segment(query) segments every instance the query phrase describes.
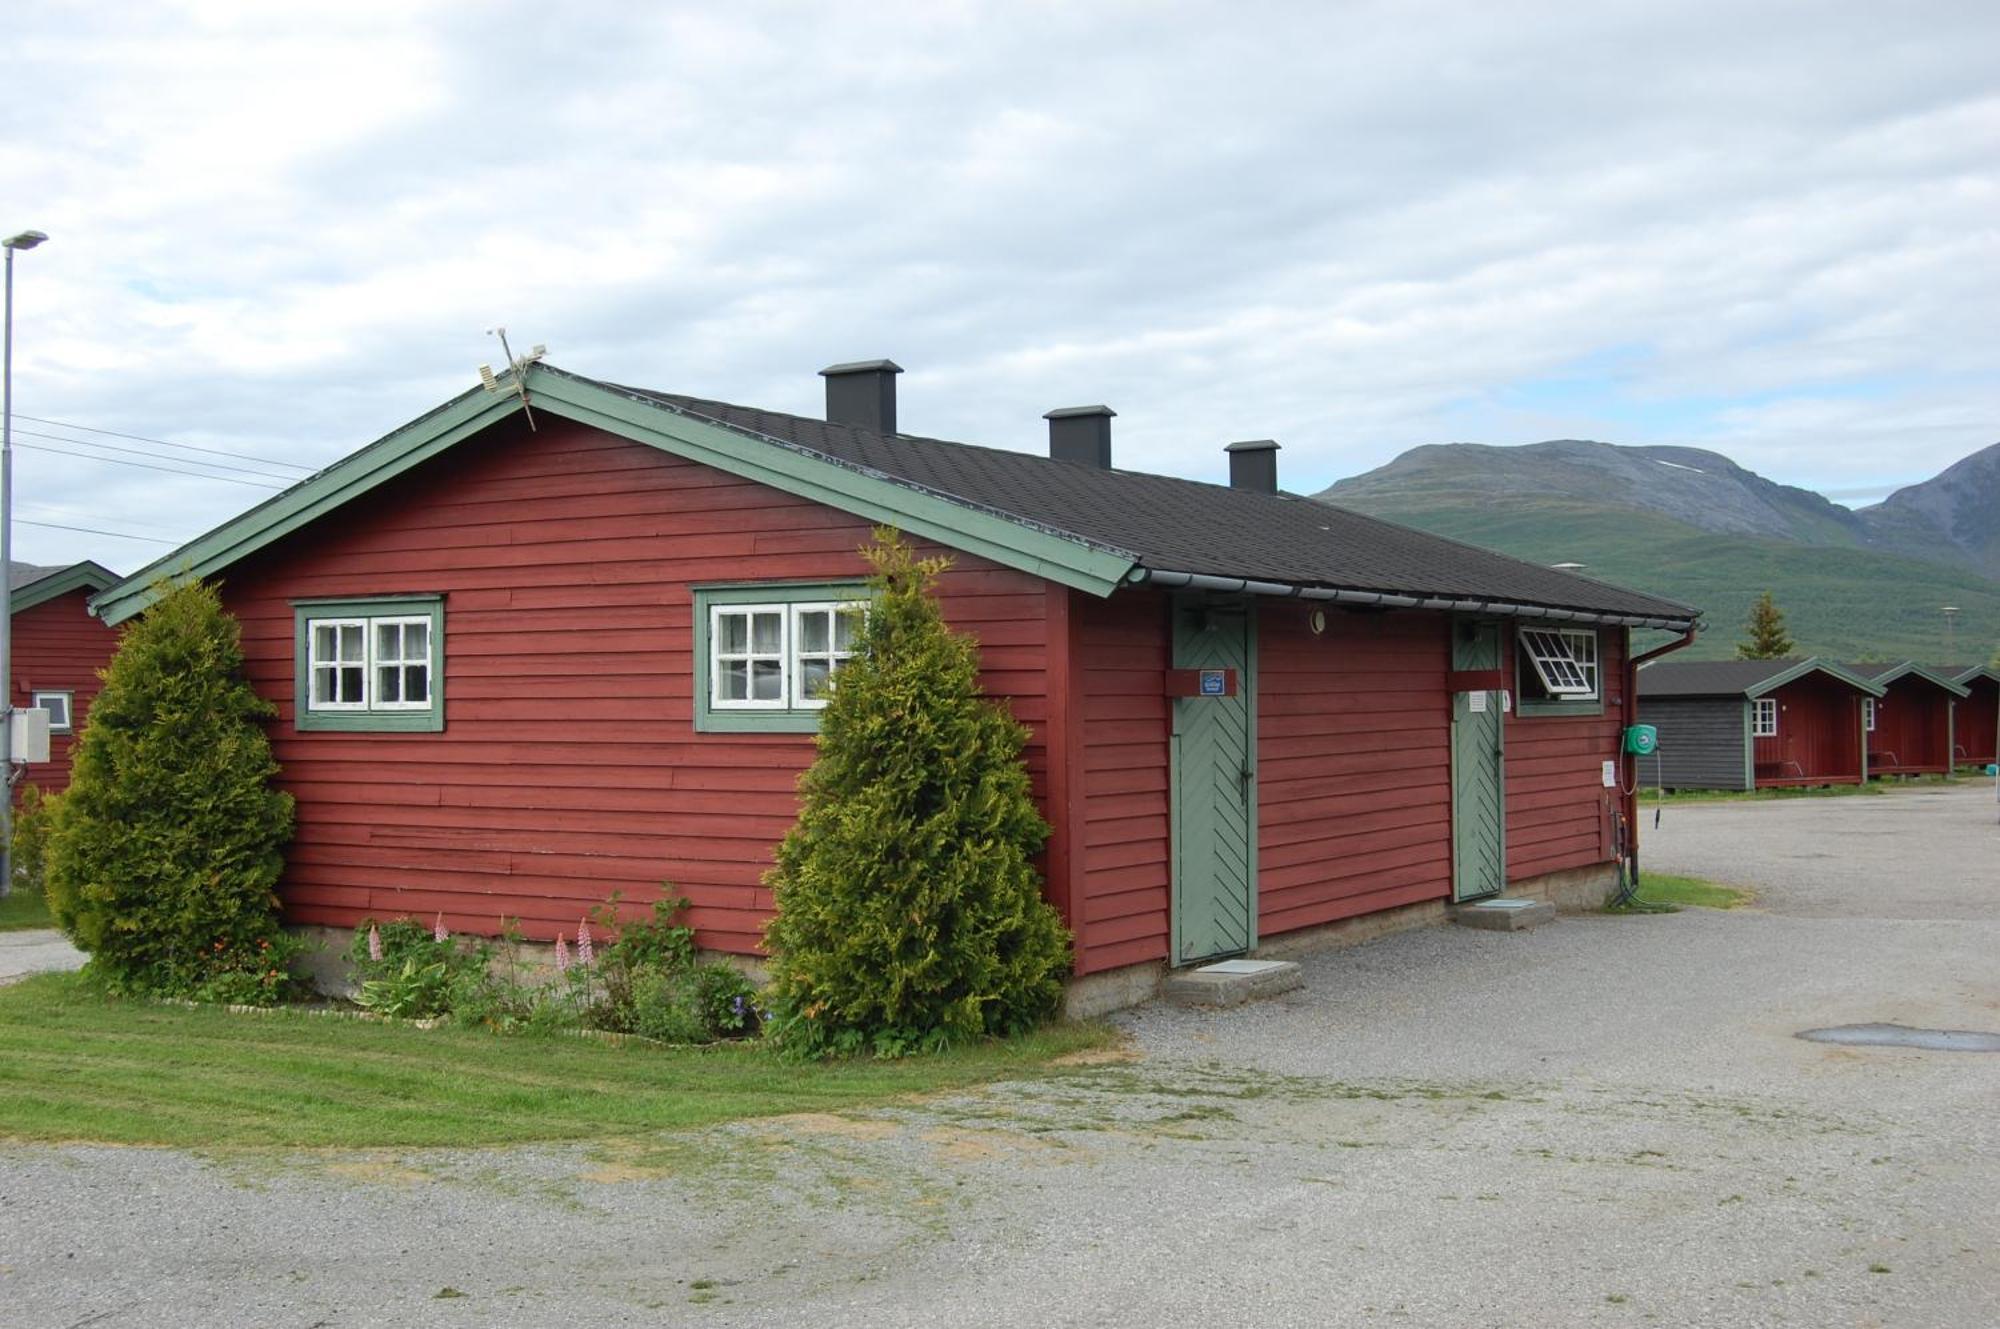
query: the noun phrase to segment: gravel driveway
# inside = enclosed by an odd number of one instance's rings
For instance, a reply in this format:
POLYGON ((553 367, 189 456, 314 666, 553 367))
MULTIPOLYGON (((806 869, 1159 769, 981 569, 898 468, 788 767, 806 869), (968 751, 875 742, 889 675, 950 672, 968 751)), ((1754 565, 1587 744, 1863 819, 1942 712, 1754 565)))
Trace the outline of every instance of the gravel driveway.
POLYGON ((1054 1079, 851 1116, 796 1118, 588 1147, 204 1157, 160 1150, 0 1146, 0 1325, 1101 1325, 1228 1324, 1990 1326, 2000 1321, 2000 1056, 1825 1047, 1793 1038, 1804 1027, 1869 1020, 2000 1030, 2000 838, 1989 791, 1671 809, 1645 841, 1649 864, 1758 886, 1754 909, 1573 919, 1525 934, 1426 929, 1310 960, 1304 990, 1228 1014, 1149 1008, 1125 1017, 1137 1060, 1072 1068, 1054 1079))

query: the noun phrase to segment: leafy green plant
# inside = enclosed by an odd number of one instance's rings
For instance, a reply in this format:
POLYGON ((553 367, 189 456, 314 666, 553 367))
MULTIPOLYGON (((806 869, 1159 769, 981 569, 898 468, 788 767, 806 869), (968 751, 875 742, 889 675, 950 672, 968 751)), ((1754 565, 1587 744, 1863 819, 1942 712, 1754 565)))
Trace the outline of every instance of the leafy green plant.
POLYGON ((491 972, 492 945, 476 941, 462 942, 446 933, 441 922, 429 927, 407 917, 381 923, 366 919, 358 929, 348 955, 357 984, 356 1004, 385 1015, 414 1019, 457 1013, 461 1009, 493 1003, 500 994, 491 972))
POLYGON ((26 784, 21 789, 13 816, 11 851, 12 890, 41 895, 45 893, 47 837, 61 807, 61 794, 44 794, 38 785, 26 784))
POLYGON ((841 670, 821 720, 817 759, 801 780, 802 810, 767 877, 779 908, 765 935, 772 959, 773 1032, 788 1048, 807 1055, 861 1052, 893 1057, 978 1037, 1022 1032, 1055 1012, 1068 962, 1068 938, 1055 911, 1043 900, 1033 858, 1049 832, 1032 801, 1023 759, 1027 730, 980 690, 976 643, 944 625, 933 587, 949 559, 919 559, 895 531, 883 528, 867 551, 874 595, 853 659, 841 670))
POLYGON ((73 756, 71 784, 46 837, 46 882, 52 914, 108 983, 119 990, 193 996, 222 974, 255 972, 279 934, 276 888, 293 822, 293 800, 271 786, 278 769, 262 725, 276 710, 245 681, 239 626, 225 611, 214 586, 159 584, 157 601, 124 632, 73 756))

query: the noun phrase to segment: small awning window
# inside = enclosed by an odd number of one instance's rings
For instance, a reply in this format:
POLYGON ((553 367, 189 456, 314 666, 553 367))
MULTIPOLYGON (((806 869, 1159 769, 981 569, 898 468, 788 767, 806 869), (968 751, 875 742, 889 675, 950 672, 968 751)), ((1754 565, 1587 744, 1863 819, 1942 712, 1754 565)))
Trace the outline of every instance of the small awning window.
POLYGON ((1518 634, 1518 638, 1540 681, 1550 696, 1569 697, 1591 697, 1596 689, 1561 632, 1523 629, 1518 634))

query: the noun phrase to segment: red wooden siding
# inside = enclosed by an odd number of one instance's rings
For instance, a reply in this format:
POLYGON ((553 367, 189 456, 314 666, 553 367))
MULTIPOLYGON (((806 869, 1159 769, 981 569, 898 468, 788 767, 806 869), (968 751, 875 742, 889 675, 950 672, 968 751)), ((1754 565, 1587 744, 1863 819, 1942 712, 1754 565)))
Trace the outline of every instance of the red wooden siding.
POLYGON ((1079 974, 1167 957, 1171 892, 1170 779, 1170 702, 1163 696, 1164 672, 1170 665, 1168 597, 1148 590, 1123 590, 1103 602, 1077 592, 1070 595, 1076 647, 1074 674, 1082 690, 1080 725, 1083 824, 1081 918, 1074 926, 1079 974))
POLYGON ((2000 759, 2000 683, 2000 682, 1981 676, 1969 682, 1970 696, 1957 702, 1954 718, 1954 741, 1957 761, 1962 764, 1988 764, 2000 759))
POLYGON ((50 761, 26 765, 20 785, 35 784, 45 792, 56 792, 68 787, 74 737, 82 732, 90 704, 102 687, 97 672, 108 664, 117 644, 117 632, 91 616, 86 607, 91 591, 80 589, 15 614, 12 619, 12 704, 22 709, 31 705, 34 691, 73 691, 71 734, 52 734, 50 761))
MULTIPOLYGON (((795 781, 814 753, 811 736, 693 731, 690 583, 859 578, 866 521, 582 426, 545 418, 537 435, 513 423, 460 447, 238 566, 224 578, 226 600, 242 621, 252 680, 281 710, 271 729, 285 784, 298 798, 298 830, 282 889, 289 918, 298 923, 350 926, 365 917, 442 913, 454 929, 491 933, 502 916, 521 919, 529 936, 549 938, 617 890, 635 910, 655 897, 663 880, 689 898, 701 945, 744 953, 754 951, 773 902, 760 879, 796 812, 795 781), (300 733, 293 730, 294 597, 444 593, 446 726, 442 733, 300 733)), ((1027 762, 1043 789, 1047 611, 1043 581, 961 554, 940 587, 948 620, 981 639, 985 686, 1036 731, 1027 762)))
MULTIPOLYGON (((1505 724, 1506 843, 1508 881, 1519 881, 1558 871, 1611 861, 1615 855, 1613 828, 1619 791, 1603 786, 1603 763, 1620 757, 1627 634, 1623 629, 1605 628, 1598 631, 1601 714, 1594 716, 1523 716, 1517 704, 1505 724)), ((1507 633, 1504 670, 1516 697, 1514 633, 1507 633)))
POLYGON ((1872 775, 1942 773, 1950 769, 1950 695, 1937 685, 1915 675, 1906 675, 1889 684, 1886 695, 1876 701, 1876 729, 1868 735, 1869 770, 1872 775))
POLYGON ((1451 877, 1447 618, 1438 614, 1355 614, 1328 607, 1326 633, 1316 637, 1308 630, 1309 605, 1278 601, 1259 606, 1258 717, 1259 928, 1262 937, 1449 894, 1451 877))
POLYGON ((1862 778, 1860 743, 1861 695, 1855 689, 1823 675, 1809 675, 1770 693, 1778 707, 1778 735, 1754 739, 1754 777, 1758 788, 1808 784, 1859 783, 1862 778))

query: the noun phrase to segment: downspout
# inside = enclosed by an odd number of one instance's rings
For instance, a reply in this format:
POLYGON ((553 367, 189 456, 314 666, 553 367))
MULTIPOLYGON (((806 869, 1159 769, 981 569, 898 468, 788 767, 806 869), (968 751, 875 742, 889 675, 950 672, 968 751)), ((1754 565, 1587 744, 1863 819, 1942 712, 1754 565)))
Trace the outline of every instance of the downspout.
MULTIPOLYGON (((1623 729, 1628 729, 1638 722, 1638 669, 1646 663, 1690 646, 1697 636, 1698 626, 1690 626, 1680 638, 1636 656, 1630 654, 1630 632, 1627 633, 1627 654, 1622 705, 1623 729)), ((1629 788, 1631 792, 1621 794, 1622 810, 1628 830, 1625 844, 1631 888, 1635 893, 1638 887, 1638 793, 1640 781, 1638 755, 1624 752, 1621 729, 1621 760, 1630 762, 1630 779, 1621 783, 1621 790, 1629 788)))

